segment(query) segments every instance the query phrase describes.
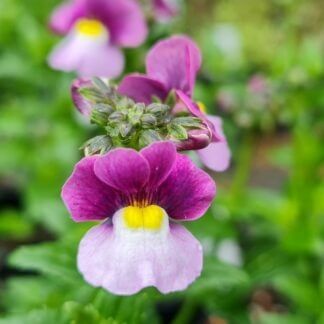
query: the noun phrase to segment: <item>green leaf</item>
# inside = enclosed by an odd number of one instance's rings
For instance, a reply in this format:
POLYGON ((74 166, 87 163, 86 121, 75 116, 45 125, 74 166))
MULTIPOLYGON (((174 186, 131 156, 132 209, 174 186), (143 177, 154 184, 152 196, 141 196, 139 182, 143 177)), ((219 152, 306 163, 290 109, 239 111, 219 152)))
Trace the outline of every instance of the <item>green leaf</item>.
POLYGON ((20 247, 11 254, 9 258, 9 264, 14 267, 25 270, 31 270, 38 271, 43 274, 57 277, 61 280, 69 282, 75 282, 80 280, 81 278, 76 269, 76 253, 77 247, 73 244, 65 244, 58 242, 46 243, 37 245, 20 247))
POLYGON ((69 324, 71 323, 60 310, 43 309, 41 310, 35 310, 30 312, 26 314, 9 316, 0 320, 0 324, 46 324, 69 324))
POLYGON ((206 259, 203 272, 201 276, 188 290, 188 294, 198 295, 204 294, 209 291, 222 291, 239 286, 246 286, 249 282, 249 278, 246 272, 239 268, 228 264, 223 263, 214 258, 206 259))

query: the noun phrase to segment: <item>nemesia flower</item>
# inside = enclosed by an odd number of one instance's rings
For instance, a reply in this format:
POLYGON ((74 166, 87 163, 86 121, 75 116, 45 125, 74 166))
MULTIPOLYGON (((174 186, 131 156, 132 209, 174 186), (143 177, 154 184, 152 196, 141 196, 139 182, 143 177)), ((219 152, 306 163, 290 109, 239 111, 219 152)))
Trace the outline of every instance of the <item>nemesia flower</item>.
POLYGON ((217 171, 223 171, 228 167, 230 159, 230 152, 222 130, 222 124, 220 119, 216 117, 208 116, 200 109, 198 104, 192 98, 193 90, 197 73, 201 65, 201 54, 199 49, 195 43, 189 38, 185 36, 174 36, 156 44, 147 55, 146 62, 147 75, 135 74, 126 76, 122 81, 118 89, 120 93, 129 97, 138 102, 150 103, 153 97, 157 97, 164 102, 172 91, 176 94, 177 102, 174 108, 175 113, 184 109, 194 116, 198 117, 204 121, 210 132, 210 136, 206 139, 207 135, 203 129, 199 134, 196 130, 192 135, 194 138, 189 137, 187 142, 181 142, 179 149, 191 149, 195 150, 203 148, 211 141, 209 145, 198 153, 205 165, 210 168, 217 171))
POLYGON ((177 14, 177 8, 175 2, 171 0, 152 0, 153 4, 153 8, 155 17, 158 21, 167 21, 171 18, 177 14))
POLYGON ((166 293, 184 289, 199 276, 202 268, 202 251, 200 243, 178 222, 195 220, 203 215, 211 203, 215 193, 215 183, 206 173, 195 166, 189 158, 176 152, 175 146, 170 142, 156 142, 138 152, 128 148, 117 148, 102 156, 96 155, 84 158, 76 165, 72 174, 63 187, 62 197, 73 219, 78 222, 89 221, 103 221, 100 225, 95 226, 85 235, 80 244, 78 254, 78 267, 87 282, 93 285, 102 287, 116 294, 126 295, 133 294, 148 286, 155 286, 159 291, 166 293))
POLYGON ((147 29, 145 21, 140 8, 136 1, 132 0, 120 0, 116 1, 102 0, 72 0, 63 4, 56 9, 52 15, 50 22, 50 26, 54 32, 67 36, 57 46, 50 55, 48 60, 51 67, 55 69, 66 71, 75 71, 82 76, 95 76, 116 77, 122 72, 124 64, 124 56, 120 49, 122 47, 134 47, 138 46, 145 40, 147 33, 147 29))

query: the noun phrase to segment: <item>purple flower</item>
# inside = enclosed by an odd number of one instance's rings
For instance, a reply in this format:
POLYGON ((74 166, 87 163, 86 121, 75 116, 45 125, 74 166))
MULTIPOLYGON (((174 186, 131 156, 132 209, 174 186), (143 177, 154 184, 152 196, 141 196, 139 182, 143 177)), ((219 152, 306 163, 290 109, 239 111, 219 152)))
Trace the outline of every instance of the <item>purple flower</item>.
POLYGON ((116 1, 98 0, 72 0, 63 4, 56 9, 52 15, 50 22, 50 26, 56 33, 60 34, 67 35, 60 44, 58 44, 49 57, 49 63, 52 68, 65 71, 77 71, 78 75, 91 77, 95 76, 116 77, 122 72, 124 64, 124 57, 120 49, 122 47, 134 47, 138 46, 145 40, 147 33, 147 27, 143 16, 139 6, 135 0, 120 0, 116 1))
POLYGON ((78 267, 87 282, 93 285, 102 287, 116 294, 127 295, 133 294, 148 286, 154 286, 164 293, 185 289, 191 283, 199 276, 202 268, 202 250, 199 242, 178 222, 195 220, 204 214, 212 202, 216 189, 214 181, 204 172, 195 166, 189 158, 176 152, 175 146, 170 142, 156 142, 138 152, 127 148, 117 148, 102 156, 85 157, 76 165, 72 174, 63 187, 62 197, 73 219, 78 222, 87 221, 104 221, 99 225, 95 226, 85 235, 80 244, 78 255, 78 267))
POLYGON ((192 95, 195 83, 197 73, 201 65, 201 54, 199 49, 195 43, 189 38, 185 36, 174 36, 156 44, 148 54, 146 61, 146 75, 134 74, 125 77, 122 81, 118 89, 121 94, 128 96, 138 102, 143 102, 147 104, 152 101, 153 96, 157 97, 164 101, 173 90, 177 98, 177 103, 174 108, 175 112, 185 108, 190 114, 198 117, 204 121, 209 132, 209 138, 206 143, 206 133, 203 129, 199 137, 204 141, 188 139, 187 143, 180 143, 179 149, 199 149, 206 147, 198 152, 206 166, 217 171, 223 171, 228 167, 230 159, 230 152, 222 130, 222 124, 219 118, 208 116, 200 109, 198 104, 192 99, 192 95))
POLYGON ((162 22, 167 21, 171 18, 176 15, 178 10, 177 9, 176 4, 171 0, 152 0, 153 4, 153 8, 155 17, 155 19, 162 22))

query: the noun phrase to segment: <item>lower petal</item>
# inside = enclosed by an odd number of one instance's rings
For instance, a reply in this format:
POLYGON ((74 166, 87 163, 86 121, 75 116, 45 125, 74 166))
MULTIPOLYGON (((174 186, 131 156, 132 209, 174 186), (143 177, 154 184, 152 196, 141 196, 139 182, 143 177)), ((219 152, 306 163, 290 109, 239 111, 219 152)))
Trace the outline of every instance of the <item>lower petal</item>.
POLYGON ((93 285, 102 287, 113 293, 121 295, 130 295, 136 293, 145 287, 154 286, 163 293, 167 293, 184 289, 200 275, 202 267, 202 249, 200 244, 182 225, 164 223, 162 231, 151 231, 144 229, 139 230, 120 228, 121 210, 114 215, 113 225, 104 223, 93 228, 85 235, 80 244, 78 256, 78 267, 87 282, 93 285))
POLYGON ((71 33, 60 43, 56 46, 48 58, 48 62, 51 67, 55 69, 69 72, 72 71, 76 71, 81 77, 91 77, 95 76, 100 77, 116 77, 122 72, 124 65, 124 58, 122 52, 116 47, 109 46, 108 41, 104 41, 101 39, 89 39, 71 33))
POLYGON ((201 160, 205 166, 212 170, 220 172, 225 170, 229 167, 231 155, 228 145, 226 141, 222 141, 224 142, 213 142, 209 144, 206 148, 199 150, 197 152, 201 160))

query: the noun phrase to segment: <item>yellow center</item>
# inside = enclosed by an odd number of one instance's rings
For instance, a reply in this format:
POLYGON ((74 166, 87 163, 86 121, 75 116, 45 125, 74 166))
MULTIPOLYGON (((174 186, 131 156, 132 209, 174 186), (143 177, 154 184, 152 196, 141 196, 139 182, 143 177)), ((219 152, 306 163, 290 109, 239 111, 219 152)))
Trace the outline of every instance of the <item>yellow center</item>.
POLYGON ((207 112, 207 110, 205 104, 201 102, 197 102, 198 108, 199 106, 200 111, 206 114, 207 112))
POLYGON ((140 229, 140 228, 152 230, 157 230, 161 227, 163 219, 164 212, 159 206, 155 205, 150 205, 146 207, 129 206, 124 209, 124 217, 125 225, 130 228, 135 229, 140 229))
POLYGON ((105 29, 101 22, 97 20, 91 19, 82 19, 78 20, 75 26, 76 30, 80 33, 87 36, 98 36, 103 33, 105 29))

